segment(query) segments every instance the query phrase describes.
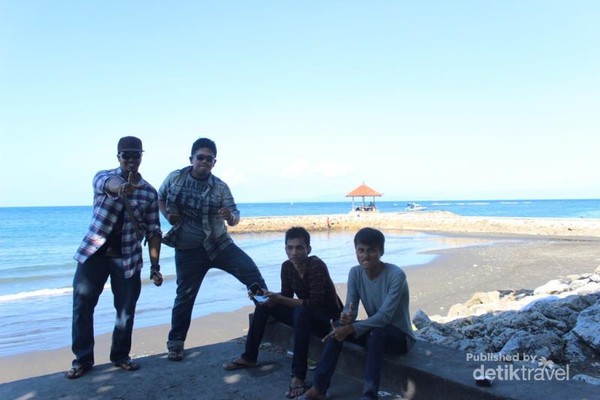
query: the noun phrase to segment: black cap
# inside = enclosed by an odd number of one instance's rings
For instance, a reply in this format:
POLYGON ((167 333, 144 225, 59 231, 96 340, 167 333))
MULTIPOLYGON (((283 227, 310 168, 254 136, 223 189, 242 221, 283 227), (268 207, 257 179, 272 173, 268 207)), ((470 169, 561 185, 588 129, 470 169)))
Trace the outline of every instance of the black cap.
POLYGON ((119 153, 127 151, 136 151, 143 152, 141 139, 131 136, 127 136, 121 138, 118 143, 118 151, 119 153))

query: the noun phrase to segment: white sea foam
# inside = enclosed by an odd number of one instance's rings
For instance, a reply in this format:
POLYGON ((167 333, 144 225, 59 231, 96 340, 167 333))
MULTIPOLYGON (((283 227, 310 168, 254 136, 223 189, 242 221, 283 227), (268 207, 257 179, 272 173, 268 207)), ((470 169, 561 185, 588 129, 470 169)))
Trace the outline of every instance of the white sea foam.
MULTIPOLYGON (((70 287, 64 287, 66 288, 43 289, 31 291, 15 293, 15 294, 0 295, 0 303, 29 299, 42 298, 70 295, 73 293, 73 289, 70 287)), ((110 285, 106 283, 104 289, 109 289, 110 285)))
POLYGON ((73 290, 72 288, 57 288, 55 289, 44 289, 13 294, 9 294, 0 296, 0 303, 18 300, 29 299, 37 297, 41 297, 62 296, 67 294, 71 294, 73 290))

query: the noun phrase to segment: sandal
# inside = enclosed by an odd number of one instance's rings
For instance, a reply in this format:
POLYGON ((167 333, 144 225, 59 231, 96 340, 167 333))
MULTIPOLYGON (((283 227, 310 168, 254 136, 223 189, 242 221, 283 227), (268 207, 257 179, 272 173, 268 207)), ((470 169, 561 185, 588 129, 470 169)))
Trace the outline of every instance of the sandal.
POLYGON ((170 350, 167 355, 167 359, 171 361, 182 361, 184 357, 183 354, 183 350, 170 350))
POLYGON ((328 397, 325 395, 320 394, 315 390, 311 388, 311 389, 308 390, 303 394, 298 397, 297 396, 297 400, 324 400, 328 397))
POLYGON ((126 371, 135 371, 140 369, 140 365, 138 363, 134 362, 131 360, 127 360, 125 361, 113 363, 113 366, 118 367, 126 371))
POLYGON ((300 383, 302 384, 294 385, 290 385, 288 389, 285 394, 286 398, 294 399, 299 396, 303 395, 311 386, 305 383, 300 383))
POLYGON ((226 370, 235 370, 247 368, 255 368, 260 366, 260 364, 256 362, 253 363, 245 360, 241 358, 239 358, 229 362, 223 364, 223 368, 226 370))
POLYGON ((68 379, 75 379, 79 378, 89 371, 92 368, 81 365, 73 365, 69 370, 65 372, 65 377, 68 379))

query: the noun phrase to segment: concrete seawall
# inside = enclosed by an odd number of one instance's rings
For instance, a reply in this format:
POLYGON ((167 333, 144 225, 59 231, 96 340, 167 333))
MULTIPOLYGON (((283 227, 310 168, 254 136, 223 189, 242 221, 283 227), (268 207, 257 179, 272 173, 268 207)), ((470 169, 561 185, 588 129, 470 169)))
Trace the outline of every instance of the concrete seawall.
MULTIPOLYGON (((505 362, 487 362, 483 363, 468 361, 464 352, 418 340, 414 348, 404 356, 385 356, 382 373, 380 390, 401 394, 403 399, 420 400, 442 399, 447 400, 493 400, 508 399, 523 400, 554 399, 558 400, 571 399, 588 400, 597 399, 600 392, 597 386, 570 380, 518 380, 522 375, 516 374, 514 379, 496 380, 488 387, 477 386, 474 377, 474 371, 484 364, 486 369, 502 370, 511 369, 505 362)), ((346 377, 353 379, 362 379, 366 355, 364 349, 351 343, 346 343, 337 365, 332 381, 331 397, 342 398, 335 393, 340 382, 344 381, 346 377)), ((292 328, 271 319, 265 334, 265 340, 287 349, 292 348, 292 328)), ((313 360, 318 360, 323 346, 319 338, 312 337, 309 355, 313 360)))

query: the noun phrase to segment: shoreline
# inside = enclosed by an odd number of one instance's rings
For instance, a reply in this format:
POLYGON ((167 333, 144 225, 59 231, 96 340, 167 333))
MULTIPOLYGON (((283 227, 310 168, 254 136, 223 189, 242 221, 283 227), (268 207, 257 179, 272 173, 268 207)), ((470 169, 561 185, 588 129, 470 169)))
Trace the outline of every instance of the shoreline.
POLYGON ((355 231, 363 227, 370 226, 376 228, 436 233, 471 234, 500 234, 515 235, 600 238, 600 219, 582 218, 539 218, 463 216, 443 211, 419 211, 417 212, 389 213, 355 213, 328 215, 252 217, 242 218, 238 225, 228 228, 229 232, 233 234, 241 233, 282 232, 293 226, 303 226, 311 232, 316 231, 340 230, 355 231))
MULTIPOLYGON (((527 236, 498 233, 491 235, 457 233, 457 234, 438 233, 460 247, 424 252, 438 256, 427 264, 404 266, 402 260, 390 259, 385 260, 402 266, 407 275, 411 294, 410 312, 412 317, 419 308, 429 315, 440 314, 445 315, 452 305, 466 301, 476 292, 504 289, 534 288, 561 276, 591 272, 600 264, 600 256, 597 251, 600 240, 596 238, 559 238, 551 236, 527 236)), ((248 328, 248 316, 253 310, 253 306, 247 306, 232 312, 218 313, 193 319, 185 348, 191 348, 227 341, 244 336, 248 328)), ((69 368, 73 356, 68 346, 58 349, 26 353, 0 358, 0 383, 63 371, 69 368)), ((132 357, 140 359, 143 367, 143 357, 165 353, 169 324, 134 329, 132 357)), ((96 336, 96 364, 108 363, 111 333, 96 336)), ((335 283, 339 295, 344 301, 346 289, 345 283, 335 283)))

